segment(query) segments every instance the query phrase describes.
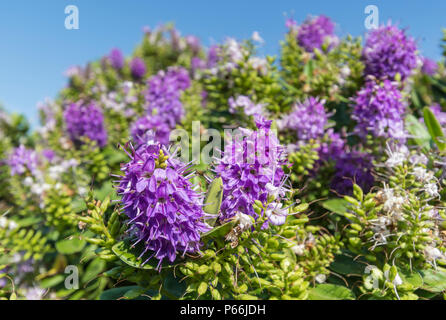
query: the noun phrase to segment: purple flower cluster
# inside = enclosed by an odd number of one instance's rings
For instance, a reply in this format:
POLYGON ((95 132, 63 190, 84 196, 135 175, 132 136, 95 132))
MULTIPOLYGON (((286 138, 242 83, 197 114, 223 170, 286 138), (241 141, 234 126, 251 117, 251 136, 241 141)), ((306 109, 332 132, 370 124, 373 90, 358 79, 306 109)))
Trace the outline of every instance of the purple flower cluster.
POLYGON ((203 59, 194 56, 194 57, 191 58, 191 70, 194 74, 199 70, 205 69, 206 67, 206 63, 203 59))
POLYGON ((295 132, 299 140, 306 140, 319 138, 323 135, 328 119, 324 106, 324 101, 321 101, 317 98, 311 97, 302 103, 295 104, 290 114, 286 116, 281 120, 280 125, 283 129, 291 130, 295 132))
POLYGON ((161 115, 157 115, 151 116, 148 115, 138 119, 131 127, 131 134, 133 139, 138 145, 150 142, 153 138, 157 141, 166 146, 169 142, 169 139, 171 128, 165 120, 161 115))
POLYGON ((261 104, 254 104, 249 97, 241 95, 242 96, 239 96, 235 99, 232 97, 228 99, 229 108, 229 112, 233 114, 236 113, 238 108, 242 109, 244 114, 248 116, 252 116, 256 114, 262 114, 263 112, 263 105, 261 104))
MULTIPOLYGON (((334 45, 337 40, 336 36, 334 36, 334 28, 335 26, 331 19, 323 15, 316 17, 307 19, 298 29, 297 40, 300 46, 304 48, 308 52, 313 52, 315 48, 320 49, 325 42, 328 41, 330 45, 334 45)), ((294 24, 290 24, 291 28, 294 24)))
POLYGON ((205 215, 202 209, 202 196, 193 190, 190 180, 191 176, 188 172, 189 167, 178 160, 170 158, 168 153, 158 144, 143 144, 136 150, 130 145, 130 161, 121 168, 124 174, 120 179, 117 191, 122 197, 121 201, 124 211, 129 218, 130 234, 136 235, 137 240, 134 244, 142 243, 145 248, 140 257, 149 251, 150 257, 144 263, 154 256, 159 261, 158 269, 165 258, 171 262, 175 260, 178 252, 185 253, 198 252, 200 245, 200 234, 211 229, 202 221, 205 215))
POLYGON ((121 70, 124 66, 124 57, 122 53, 119 49, 116 48, 112 49, 112 50, 109 55, 109 59, 112 66, 114 68, 118 70, 121 70))
POLYGON ((331 188, 341 195, 352 195, 353 183, 359 185, 367 193, 374 184, 374 178, 371 171, 373 166, 371 156, 365 153, 361 153, 353 151, 351 152, 342 154, 336 164, 335 169, 335 174, 331 182, 331 188))
POLYGON ((170 121, 170 125, 173 127, 176 123, 180 122, 184 114, 183 106, 180 100, 181 92, 190 87, 190 79, 187 70, 183 68, 170 68, 166 71, 161 71, 156 75, 151 78, 148 82, 149 88, 146 95, 146 99, 148 106, 148 111, 152 113, 155 111, 170 121))
POLYGON ((328 123, 328 119, 330 115, 326 113, 323 100, 321 101, 313 97, 311 97, 302 103, 295 104, 290 114, 284 117, 279 123, 280 129, 292 131, 291 133, 295 134, 298 141, 298 144, 302 142, 304 143, 311 139, 318 140, 320 146, 318 150, 320 160, 324 161, 331 159, 335 159, 343 153, 345 143, 341 136, 332 129, 325 129, 328 123))
POLYGON ((134 140, 143 143, 145 131, 150 130, 155 131, 157 141, 163 144, 168 144, 170 131, 179 123, 184 115, 184 110, 183 105, 180 99, 182 91, 186 90, 190 85, 190 79, 187 70, 183 68, 170 68, 166 71, 161 71, 156 75, 150 78, 148 82, 149 87, 146 94, 147 110, 147 114, 135 122, 132 127, 131 132, 134 140))
POLYGON ((284 190, 283 186, 285 178, 282 166, 286 164, 284 148, 280 144, 276 136, 270 129, 271 121, 267 121, 260 117, 256 117, 256 123, 259 130, 253 131, 246 129, 240 128, 238 134, 233 134, 230 141, 225 145, 223 156, 217 163, 215 169, 216 174, 222 178, 223 182, 223 199, 221 207, 221 215, 220 219, 224 221, 233 217, 240 213, 249 215, 257 219, 258 215, 254 210, 253 206, 255 201, 258 200, 266 204, 269 195, 273 193, 277 196, 282 194, 284 190))
POLYGON ((91 140, 97 142, 100 147, 106 146, 107 140, 107 133, 104 124, 104 118, 101 109, 97 107, 94 103, 86 104, 78 103, 73 103, 68 106, 64 112, 64 117, 67 131, 72 141, 79 144, 81 137, 87 137, 91 140))
POLYGON ((56 157, 56 156, 55 152, 51 149, 44 149, 43 151, 42 149, 42 154, 45 158, 47 161, 52 162, 56 157))
POLYGON ((381 83, 377 83, 373 81, 368 81, 363 88, 359 91, 354 99, 354 108, 352 117, 357 123, 355 131, 360 137, 364 138, 367 134, 371 134, 376 137, 391 138, 402 141, 401 142, 405 141, 407 135, 404 128, 404 116, 406 109, 406 105, 403 100, 401 93, 393 83, 389 80, 385 80, 381 83))
POLYGON ((18 146, 20 147, 15 148, 8 158, 8 164, 10 168, 11 175, 21 175, 28 171, 33 175, 36 173, 38 164, 38 158, 37 154, 34 150, 28 149, 23 145, 18 146))
POLYGON ((297 21, 292 18, 288 18, 287 20, 286 18, 285 26, 290 29, 298 28, 297 27, 297 21))
POLYGON ((209 48, 207 58, 207 68, 212 68, 216 66, 220 58, 219 55, 220 49, 218 45, 214 45, 209 48))
POLYGON ((143 78, 146 73, 146 68, 144 60, 138 57, 134 57, 131 61, 130 63, 130 67, 131 73, 134 78, 138 80, 143 78))
POLYGON ((423 57, 422 60, 423 64, 422 65, 422 72, 427 75, 432 76, 437 72, 438 68, 438 66, 436 62, 428 58, 423 57))
POLYGON ((402 80, 407 78, 417 66, 417 48, 414 40, 406 36, 405 32, 394 26, 388 25, 379 28, 370 32, 367 39, 363 52, 362 58, 365 64, 365 74, 374 76, 379 79, 394 79, 396 74, 400 74, 402 80))
POLYGON ((345 142, 343 138, 331 128, 325 132, 325 136, 321 138, 319 142, 320 146, 318 150, 319 157, 320 161, 327 161, 331 159, 339 160, 339 158, 343 155, 345 147, 345 142))

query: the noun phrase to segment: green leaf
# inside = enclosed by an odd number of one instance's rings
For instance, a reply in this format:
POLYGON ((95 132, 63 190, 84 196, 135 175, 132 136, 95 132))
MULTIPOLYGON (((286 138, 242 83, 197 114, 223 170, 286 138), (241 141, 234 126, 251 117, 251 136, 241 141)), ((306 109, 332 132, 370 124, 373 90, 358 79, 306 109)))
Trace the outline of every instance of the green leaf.
POLYGON ((434 292, 441 292, 446 290, 446 271, 443 269, 439 268, 436 272, 436 270, 424 270, 420 271, 421 276, 422 274, 423 282, 421 288, 427 291, 434 292))
POLYGON ((201 238, 203 242, 204 242, 210 239, 221 239, 236 225, 237 221, 236 220, 232 220, 224 224, 214 228, 206 233, 203 234, 201 238))
POLYGON ((307 79, 311 79, 313 77, 314 69, 314 65, 313 60, 309 60, 307 64, 305 64, 304 69, 304 73, 307 78, 307 79))
POLYGON ((416 90, 412 90, 411 97, 412 97, 412 101, 416 108, 417 109, 421 109, 421 103, 417 93, 416 90))
POLYGON ((165 291, 174 296, 178 298, 179 298, 184 295, 185 291, 186 291, 187 287, 186 283, 184 281, 180 282, 180 278, 175 278, 173 274, 171 273, 170 273, 164 278, 163 283, 163 287, 165 291))
POLYGON ((37 224, 42 220, 41 217, 28 217, 17 221, 17 226, 21 228, 27 227, 32 225, 36 225, 37 224))
POLYGON ((432 139, 437 145, 440 151, 444 151, 446 148, 446 143, 443 141, 446 141, 443 131, 440 124, 431 110, 427 107, 423 108, 424 120, 430 135, 432 139))
POLYGON ((106 266, 106 262, 99 258, 97 258, 92 261, 91 261, 83 274, 82 281, 84 283, 86 283, 93 279, 104 270, 106 266))
POLYGON ((352 291, 347 288, 343 286, 331 284, 320 284, 310 290, 309 295, 309 300, 354 300, 355 296, 352 291))
MULTIPOLYGON (((143 246, 141 242, 133 248, 128 240, 124 240, 117 243, 112 247, 112 251, 119 257, 119 259, 128 265, 138 269, 151 270, 156 269, 158 265, 158 261, 154 256, 143 265, 141 264, 145 261, 154 253, 151 251, 146 252, 141 258, 138 258, 143 251, 143 246)), ((168 265, 163 263, 161 266, 162 269, 170 268, 175 266, 175 263, 168 265)))
POLYGON ((214 225, 217 219, 220 210, 223 194, 223 185, 222 178, 220 177, 215 179, 214 179, 209 187, 204 203, 207 204, 202 208, 206 213, 211 214, 215 216, 215 218, 207 220, 207 223, 212 226, 214 225))
POLYGON ((330 265, 330 269, 337 273, 348 276, 353 275, 362 276, 364 273, 364 269, 365 271, 366 264, 356 261, 354 261, 352 257, 349 257, 345 255, 337 255, 334 260, 330 265))
POLYGON ((40 287, 44 289, 45 289, 57 286, 59 284, 65 280, 65 276, 61 274, 48 278, 45 279, 40 282, 40 287))
POLYGON ((107 160, 107 163, 111 166, 115 164, 123 163, 128 161, 128 157, 126 153, 124 152, 115 152, 117 151, 113 148, 106 148, 104 151, 105 156, 107 160))
POLYGON ((82 251, 86 244, 86 242, 87 241, 76 238, 71 238, 73 239, 67 239, 58 241, 55 245, 58 252, 62 254, 68 255, 76 253, 82 251))
POLYGON ((334 198, 336 199, 330 199, 325 201, 321 203, 322 207, 328 210, 338 214, 343 215, 347 212, 348 202, 344 199, 338 198, 334 198))
POLYGON ((136 287, 138 288, 133 288, 125 292, 124 297, 127 299, 135 299, 139 297, 140 295, 145 293, 146 291, 146 289, 142 287, 136 287))
POLYGON ((75 213, 79 213, 83 211, 87 210, 87 207, 83 198, 79 197, 76 197, 71 203, 72 208, 74 212, 75 213))
POLYGON ((121 287, 109 289, 102 292, 99 298, 101 300, 117 300, 124 297, 127 291, 128 292, 132 290, 136 290, 141 287, 137 286, 123 286, 125 287, 121 287))
POLYGON ((403 283, 406 282, 413 286, 415 288, 420 288, 423 284, 423 279, 421 274, 415 270, 411 272, 410 270, 406 269, 399 269, 399 276, 400 274, 402 281, 403 279, 403 283))
POLYGON ((416 144, 422 147, 427 150, 431 149, 430 148, 430 143, 431 137, 427 129, 416 117, 412 115, 407 115, 405 122, 407 131, 413 136, 413 140, 417 143, 416 144))
POLYGON ((95 190, 94 193, 94 198, 98 200, 103 201, 106 197, 110 197, 111 200, 115 200, 119 198, 117 194, 116 195, 116 191, 113 187, 111 183, 104 183, 102 187, 98 190, 95 190))

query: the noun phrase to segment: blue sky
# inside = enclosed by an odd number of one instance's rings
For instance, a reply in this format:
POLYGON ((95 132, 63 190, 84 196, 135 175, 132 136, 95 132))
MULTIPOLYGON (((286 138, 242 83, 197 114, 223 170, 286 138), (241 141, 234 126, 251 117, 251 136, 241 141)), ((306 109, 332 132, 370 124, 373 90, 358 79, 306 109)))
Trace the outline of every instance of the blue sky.
POLYGON ((371 4, 379 6, 380 23, 390 19, 409 29, 408 33, 416 39, 423 54, 434 59, 441 58, 440 40, 442 36, 441 28, 446 26, 444 15, 446 11, 446 0, 417 1, 397 0, 388 1, 339 0, 335 1, 309 0, 304 1, 290 0, 272 0, 268 1, 250 0, 183 0, 147 1, 137 0, 41 0, 37 1, 7 0, 0 2, 0 102, 10 111, 25 113, 33 124, 37 124, 36 103, 47 97, 54 97, 66 82, 63 72, 71 65, 80 65, 101 57, 114 47, 120 48, 128 55, 142 38, 142 26, 155 26, 160 23, 173 21, 183 35, 196 34, 205 45, 221 41, 227 36, 242 38, 250 37, 253 31, 259 31, 266 42, 261 54, 277 54, 279 50, 279 41, 283 38, 285 13, 301 22, 309 15, 325 14, 336 22, 338 35, 363 35, 365 31, 364 22, 366 15, 363 8, 371 4), (79 8, 79 30, 66 30, 64 26, 65 15, 64 8, 71 3, 79 8))

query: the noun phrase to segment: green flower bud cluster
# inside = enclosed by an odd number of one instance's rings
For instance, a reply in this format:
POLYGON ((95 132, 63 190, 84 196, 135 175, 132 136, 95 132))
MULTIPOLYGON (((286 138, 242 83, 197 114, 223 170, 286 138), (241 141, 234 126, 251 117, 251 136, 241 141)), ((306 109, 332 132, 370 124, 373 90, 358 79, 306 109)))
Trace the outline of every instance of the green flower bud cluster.
POLYGON ((314 140, 311 140, 304 144, 298 146, 298 150, 289 154, 288 156, 289 162, 293 165, 287 170, 290 174, 290 178, 294 186, 295 185, 301 185, 304 179, 304 177, 309 176, 311 172, 315 169, 315 163, 319 160, 318 151, 317 151, 320 146, 318 142, 314 140))
POLYGON ((106 261, 113 261, 117 259, 117 256, 113 253, 111 248, 116 242, 119 237, 125 230, 125 225, 121 223, 119 210, 112 210, 111 201, 108 196, 104 201, 98 201, 94 200, 92 191, 90 191, 86 200, 87 212, 82 215, 73 215, 73 218, 76 219, 81 230, 88 228, 94 235, 94 237, 85 237, 86 242, 99 247, 96 253, 102 259, 106 261))
MULTIPOLYGON (((223 245, 216 239, 214 248, 210 247, 203 252, 201 256, 178 266, 179 271, 185 276, 184 280, 188 284, 184 298, 219 299, 307 299, 310 283, 317 275, 328 274, 328 267, 334 259, 334 254, 340 250, 339 241, 330 235, 314 236, 318 229, 310 226, 304 226, 308 221, 308 217, 301 214, 298 218, 290 217, 288 222, 282 226, 271 226, 263 230, 264 218, 260 218, 253 226, 253 230, 246 230, 241 233, 237 242, 227 243, 223 245), (314 244, 303 245, 298 239, 304 239, 310 234, 314 244)), ((294 212, 301 212, 307 209, 308 205, 301 205, 294 208, 294 212)), ((262 212, 266 207, 259 201, 256 205, 256 211, 262 212)), ((237 226, 228 232, 233 233, 237 226)))
POLYGON ((168 23, 157 28, 144 35, 141 45, 138 46, 135 51, 135 55, 142 57, 146 63, 148 74, 155 74, 160 70, 164 70, 173 65, 177 65, 189 68, 190 64, 191 58, 195 56, 205 58, 204 54, 200 48, 198 52, 193 52, 198 48, 191 48, 186 45, 186 39, 178 34, 173 23, 168 23))
POLYGON ((48 191, 44 200, 44 206, 43 213, 46 224, 55 228, 59 230, 63 230, 70 227, 75 225, 75 222, 71 216, 72 210, 73 210, 71 204, 72 198, 65 192, 61 190, 52 189, 48 191))
POLYGON ((181 93, 181 101, 184 107, 185 111, 185 115, 181 122, 181 127, 187 131, 191 133, 192 131, 192 122, 199 119, 203 119, 203 116, 206 111, 203 107, 203 102, 202 93, 203 87, 200 82, 196 81, 191 81, 191 87, 187 89, 181 93))
POLYGON ((347 248, 355 254, 363 255, 369 261, 377 264, 394 261, 397 265, 407 267, 426 268, 439 264, 444 265, 446 262, 444 257, 445 247, 444 240, 437 222, 435 215, 444 216, 442 211, 435 211, 436 207, 428 203, 429 198, 412 182, 408 179, 398 180, 398 176, 391 177, 393 188, 385 186, 376 192, 363 195, 362 191, 359 186, 354 185, 354 197, 345 196, 345 200, 350 204, 344 216, 348 221, 343 231, 347 248), (405 188, 398 190, 397 185, 405 188))
POLYGON ((88 139, 85 139, 85 143, 80 147, 79 154, 79 159, 82 159, 82 164, 85 165, 86 170, 89 176, 93 178, 95 182, 100 182, 104 180, 108 177, 110 172, 106 161, 104 155, 101 150, 97 145, 95 141, 92 141, 88 139))
POLYGON ((341 40, 337 46, 329 50, 326 44, 322 46, 321 50, 315 49, 313 53, 306 52, 304 48, 300 47, 296 40, 297 34, 297 30, 290 30, 282 44, 281 57, 282 75, 286 82, 294 88, 298 99, 303 99, 309 96, 316 96, 329 102, 331 101, 338 102, 346 100, 342 96, 349 96, 356 91, 361 84, 362 71, 364 67, 360 60, 362 49, 360 38, 354 39, 350 36, 345 39, 341 40))
MULTIPOLYGON (((6 206, 11 200, 12 196, 10 192, 10 175, 9 166, 5 163, 0 163, 0 210, 3 210, 6 206)), ((6 159, 8 153, 10 149, 9 141, 2 138, 0 141, 0 159, 6 159)))
POLYGON ((243 58, 239 61, 231 68, 227 68, 227 60, 221 59, 213 70, 205 70, 199 80, 202 84, 204 89, 207 93, 206 100, 208 113, 205 115, 206 127, 215 128, 221 128, 228 123, 238 121, 235 125, 244 127, 253 125, 252 119, 242 113, 237 115, 235 119, 233 115, 228 112, 228 101, 230 97, 235 99, 239 96, 248 96, 254 104, 265 104, 265 111, 273 114, 277 114, 293 101, 289 96, 283 93, 283 88, 280 84, 278 70, 273 66, 274 58, 270 57, 266 58, 264 70, 255 67, 250 59, 254 57, 254 50, 249 42, 241 46, 243 53, 243 58))
POLYGON ((24 252, 23 260, 26 260, 31 258, 35 260, 39 260, 43 258, 44 254, 49 251, 50 247, 48 243, 46 238, 41 231, 36 231, 30 228, 19 228, 12 229, 8 234, 8 238, 1 240, 2 246, 11 255, 15 253, 24 252))

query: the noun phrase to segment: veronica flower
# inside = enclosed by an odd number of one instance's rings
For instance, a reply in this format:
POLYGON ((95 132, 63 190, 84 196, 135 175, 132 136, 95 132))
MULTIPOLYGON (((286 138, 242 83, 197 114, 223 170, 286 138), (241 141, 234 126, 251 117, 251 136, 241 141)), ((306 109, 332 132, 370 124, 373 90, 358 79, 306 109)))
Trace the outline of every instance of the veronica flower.
POLYGON ((104 124, 104 118, 102 112, 93 102, 89 104, 84 104, 80 103, 73 103, 68 106, 64 112, 64 118, 67 131, 72 141, 78 143, 80 142, 80 138, 87 137, 91 140, 97 142, 100 147, 106 146, 107 140, 107 133, 104 124))
POLYGON ((34 176, 37 172, 38 160, 37 154, 34 150, 28 149, 23 145, 18 146, 20 147, 15 148, 9 157, 7 162, 10 168, 11 175, 21 175, 26 172, 30 172, 34 176))
POLYGON ((334 23, 327 16, 321 15, 322 16, 307 19, 298 29, 297 40, 300 46, 304 48, 308 52, 313 52, 315 48, 320 49, 325 42, 329 43, 331 47, 337 43, 337 38, 334 34, 334 23))
POLYGON ((438 68, 438 66, 436 62, 428 58, 423 57, 422 60, 422 72, 427 75, 432 76, 437 72, 438 68))
POLYGON ((367 38, 363 52, 362 59, 365 64, 365 74, 375 76, 376 78, 383 79, 387 78, 393 80, 398 73, 403 81, 412 74, 413 70, 417 67, 417 48, 414 40, 406 36, 405 32, 394 26, 383 26, 370 32, 367 38))
POLYGON ((124 66, 124 58, 122 53, 119 49, 115 48, 113 48, 109 55, 109 59, 112 66, 114 68, 118 70, 122 69, 124 66))
POLYGON ((146 93, 147 110, 149 114, 155 112, 165 118, 171 128, 173 128, 181 120, 184 115, 184 109, 180 99, 182 92, 190 87, 190 79, 187 70, 183 68, 170 68, 166 71, 161 71, 156 75, 150 78, 148 82, 149 87, 146 93))
MULTIPOLYGON (((258 200, 266 204, 271 191, 276 187, 283 187, 284 173, 282 167, 286 162, 284 158, 284 149, 280 144, 274 133, 270 130, 271 122, 260 117, 256 117, 257 131, 252 131, 248 129, 239 129, 241 136, 234 135, 232 138, 225 146, 222 158, 218 160, 215 169, 216 175, 222 177, 223 183, 223 199, 221 207, 221 220, 226 220, 232 218, 239 212, 250 215, 257 220, 258 215, 254 210, 254 202, 258 200)), ((276 194, 282 194, 282 190, 277 190, 276 194)))
POLYGON ((220 59, 219 54, 220 49, 219 46, 215 45, 214 45, 209 48, 207 58, 207 68, 209 68, 210 69, 215 67, 219 60, 220 59))
POLYGON ((143 264, 153 257, 159 260, 158 269, 166 258, 172 263, 179 254, 193 253, 198 251, 200 247, 200 235, 210 229, 203 221, 204 216, 203 207, 203 196, 195 191, 190 180, 192 176, 188 170, 190 166, 184 164, 178 160, 172 158, 169 153, 158 144, 144 144, 135 150, 130 144, 130 161, 122 166, 123 175, 118 182, 117 193, 122 196, 121 202, 125 213, 129 218, 129 232, 136 234, 136 240, 134 244, 141 243, 144 247, 141 257, 147 252, 150 256, 143 264))
POLYGON ((169 139, 170 137, 171 128, 162 116, 158 115, 153 116, 145 116, 138 119, 131 127, 131 133, 133 140, 138 144, 144 144, 150 142, 154 139, 164 145, 168 145, 170 141, 169 139))
POLYGON ((244 111, 242 112, 248 116, 251 116, 257 114, 262 114, 264 105, 260 104, 257 104, 253 103, 249 97, 241 95, 242 96, 238 96, 235 100, 233 97, 229 98, 228 102, 229 106, 229 112, 233 114, 236 113, 237 109, 240 108, 244 111))
POLYGON ((299 140, 319 139, 323 134, 328 121, 328 116, 325 110, 324 105, 325 101, 314 97, 310 97, 302 103, 298 103, 293 106, 291 113, 282 118, 279 122, 280 129, 287 129, 295 132, 299 140))
POLYGON ((297 28, 297 21, 292 18, 288 18, 285 23, 285 26, 290 29, 295 28, 297 28))
POLYGON ((401 93, 391 81, 387 80, 381 83, 376 83, 370 79, 360 91, 359 91, 354 99, 354 107, 352 117, 357 123, 355 131, 360 137, 365 138, 367 134, 371 134, 376 137, 390 138, 404 142, 407 136, 404 126, 404 118, 406 110, 406 103, 403 101, 401 93))
POLYGON ((367 193, 373 185, 374 179, 371 172, 372 166, 372 161, 370 155, 353 151, 352 152, 348 152, 341 155, 335 165, 335 174, 331 182, 331 188, 342 195, 348 195, 352 193, 353 183, 359 185, 367 193))
POLYGON ((130 68, 132 76, 136 79, 140 79, 143 78, 146 73, 146 68, 144 60, 138 57, 134 57, 131 61, 130 64, 130 68))

